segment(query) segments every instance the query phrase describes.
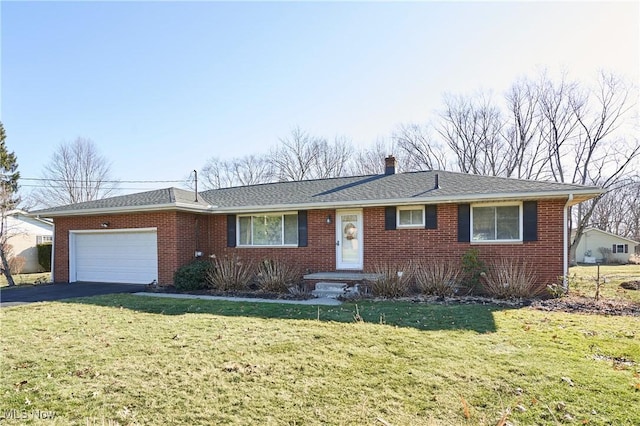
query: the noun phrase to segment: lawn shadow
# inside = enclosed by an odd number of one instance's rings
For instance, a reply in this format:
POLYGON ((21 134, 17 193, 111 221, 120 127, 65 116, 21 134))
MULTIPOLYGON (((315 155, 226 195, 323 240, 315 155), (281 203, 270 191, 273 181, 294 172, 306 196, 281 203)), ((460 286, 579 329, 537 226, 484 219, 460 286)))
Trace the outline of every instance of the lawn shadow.
POLYGON ((483 333, 496 332, 496 325, 494 319, 494 312, 514 309, 490 304, 449 304, 421 303, 405 301, 365 301, 345 303, 338 306, 283 304, 252 302, 217 301, 193 299, 174 299, 147 297, 125 294, 114 294, 94 297, 69 299, 60 301, 66 303, 79 303, 162 315, 209 314, 233 317, 251 317, 267 319, 306 320, 334 321, 345 323, 363 322, 396 327, 407 327, 423 330, 462 330, 483 333))

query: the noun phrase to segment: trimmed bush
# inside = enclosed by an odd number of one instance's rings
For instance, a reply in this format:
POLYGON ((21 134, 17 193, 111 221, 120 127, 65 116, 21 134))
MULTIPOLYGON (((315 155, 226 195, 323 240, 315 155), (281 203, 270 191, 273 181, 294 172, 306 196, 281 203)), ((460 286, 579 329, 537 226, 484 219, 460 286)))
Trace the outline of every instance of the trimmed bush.
POLYGON ((371 289, 373 296, 379 297, 392 298, 405 296, 409 294, 411 289, 411 285, 413 278, 413 266, 411 262, 407 262, 402 264, 390 263, 378 263, 374 268, 374 271, 379 277, 372 282, 371 289))
POLYGON ((441 297, 454 295, 459 284, 462 273, 461 267, 456 263, 450 261, 436 260, 425 261, 418 263, 415 269, 415 275, 416 283, 420 292, 425 294, 441 296, 441 297))
POLYGON ((523 259, 511 258, 499 258, 491 262, 487 271, 482 273, 482 282, 485 292, 494 297, 507 299, 518 298, 528 298, 540 295, 547 286, 539 286, 537 282, 537 277, 533 267, 523 259))
POLYGON ((174 285, 178 291, 189 291, 205 289, 208 287, 207 276, 211 268, 211 264, 209 261, 201 260, 197 260, 181 267, 174 273, 174 285))
POLYGON ((38 262, 45 272, 51 272, 52 243, 44 243, 42 244, 37 244, 38 262))
POLYGON ((466 251, 462 257, 462 276, 461 276, 463 284, 472 292, 478 292, 482 287, 481 278, 481 274, 485 273, 487 269, 485 264, 479 257, 480 253, 477 248, 473 248, 466 251))
POLYGON ((252 262, 244 262, 234 254, 220 258, 213 256, 213 266, 209 271, 207 275, 207 281, 214 289, 222 291, 243 290, 247 289, 249 282, 253 279, 255 267, 252 262))
POLYGON ((302 278, 302 270, 298 266, 281 259, 265 259, 259 264, 256 278, 260 290, 267 292, 288 293, 290 288, 298 285, 302 278))

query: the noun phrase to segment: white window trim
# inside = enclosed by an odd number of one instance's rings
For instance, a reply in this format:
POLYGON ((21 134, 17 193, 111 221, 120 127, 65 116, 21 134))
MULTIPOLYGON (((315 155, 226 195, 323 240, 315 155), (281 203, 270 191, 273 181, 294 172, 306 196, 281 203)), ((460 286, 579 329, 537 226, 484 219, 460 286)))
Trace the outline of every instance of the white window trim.
POLYGON ((419 228, 424 228, 426 223, 425 210, 425 205, 413 205, 411 206, 398 206, 396 210, 396 227, 401 229, 414 228, 414 229, 419 228), (421 210, 422 214, 422 224, 416 224, 404 225, 400 224, 400 212, 408 210, 421 210))
POLYGON ((470 242, 474 244, 496 244, 523 243, 523 206, 522 202, 497 202, 495 203, 479 203, 471 204, 470 219, 470 242), (474 208, 479 207, 506 207, 510 206, 519 206, 519 239, 503 239, 481 240, 474 239, 474 208))
POLYGON ((299 235, 297 235, 297 242, 294 244, 264 245, 259 245, 253 244, 253 219, 251 219, 251 238, 252 244, 245 244, 241 242, 240 235, 240 218, 247 217, 252 218, 255 216, 273 216, 282 218, 281 231, 282 240, 284 240, 284 215, 298 215, 298 211, 287 211, 285 212, 277 212, 257 213, 237 215, 236 220, 236 228, 237 242, 236 247, 245 248, 284 248, 299 247, 299 235))
POLYGON ((36 240, 36 244, 52 243, 53 241, 53 236, 51 235, 37 235, 36 240))

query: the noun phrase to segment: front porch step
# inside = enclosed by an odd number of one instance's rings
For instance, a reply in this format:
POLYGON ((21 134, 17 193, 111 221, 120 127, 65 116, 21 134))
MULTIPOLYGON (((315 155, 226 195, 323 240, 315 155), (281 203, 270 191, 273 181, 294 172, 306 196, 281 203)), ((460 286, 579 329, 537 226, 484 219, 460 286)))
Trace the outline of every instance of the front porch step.
POLYGON ((315 284, 315 289, 311 292, 315 297, 319 297, 332 298, 336 299, 339 297, 350 297, 354 296, 358 294, 358 285, 350 286, 346 283, 342 282, 319 282, 315 284))
POLYGON ((363 281, 374 281, 379 278, 379 274, 370 273, 348 272, 321 272, 304 275, 303 278, 305 280, 312 280, 335 281, 354 281, 358 282, 363 281))

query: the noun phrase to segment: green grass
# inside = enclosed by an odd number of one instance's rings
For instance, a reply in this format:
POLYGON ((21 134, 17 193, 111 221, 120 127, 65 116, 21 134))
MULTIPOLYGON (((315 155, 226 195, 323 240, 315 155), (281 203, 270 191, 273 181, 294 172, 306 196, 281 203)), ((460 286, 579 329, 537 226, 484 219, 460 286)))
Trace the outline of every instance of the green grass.
POLYGON ((110 295, 58 303, 43 303, 1 309, 1 336, 0 415, 12 409, 28 418, 5 421, 9 424, 101 425, 106 424, 285 424, 376 425, 385 422, 395 425, 495 425, 505 413, 513 424, 637 424, 640 412, 640 318, 588 316, 521 309, 505 309, 491 305, 429 305, 400 302, 365 302, 334 307, 164 299, 129 295, 110 295), (54 420, 33 420, 39 412, 55 412, 54 420), (623 357, 628 364, 612 362, 623 357))
MULTIPOLYGON (((51 273, 47 272, 47 273, 18 274, 14 274, 13 278, 16 285, 32 285, 37 280, 43 278, 50 282, 51 277, 51 273)), ((0 287, 6 287, 8 284, 6 278, 4 274, 0 274, 0 287)))
MULTIPOLYGON (((640 303, 640 291, 628 290, 621 288, 620 284, 625 281, 640 280, 640 265, 600 265, 600 272, 601 279, 606 277, 607 282, 601 285, 600 292, 602 298, 607 299, 613 299, 630 301, 636 303, 640 303)), ((597 265, 582 265, 569 268, 570 284, 570 290, 571 294, 593 298, 595 296, 597 269, 597 265)))

